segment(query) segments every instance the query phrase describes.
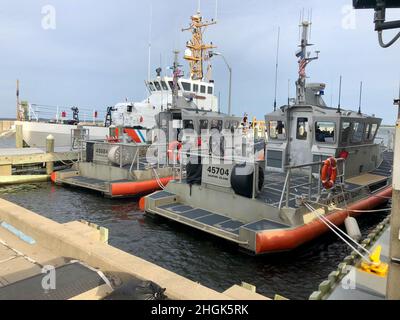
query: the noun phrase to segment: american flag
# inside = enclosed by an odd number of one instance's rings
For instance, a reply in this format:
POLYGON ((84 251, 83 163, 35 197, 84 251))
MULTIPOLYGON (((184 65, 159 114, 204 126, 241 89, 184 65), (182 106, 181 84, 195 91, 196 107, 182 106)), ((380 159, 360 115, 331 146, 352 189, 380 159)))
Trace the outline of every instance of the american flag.
POLYGON ((307 59, 303 58, 299 61, 299 75, 302 77, 306 77, 306 70, 305 70, 308 63, 307 59))

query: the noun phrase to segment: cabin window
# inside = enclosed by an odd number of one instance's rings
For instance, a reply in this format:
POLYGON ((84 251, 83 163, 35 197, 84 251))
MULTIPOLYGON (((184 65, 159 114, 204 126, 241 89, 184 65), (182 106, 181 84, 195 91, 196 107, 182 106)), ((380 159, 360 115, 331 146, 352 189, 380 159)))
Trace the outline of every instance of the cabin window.
POLYGON ((270 121, 269 124, 269 131, 270 139, 277 140, 282 140, 286 139, 286 135, 285 124, 283 121, 270 121))
POLYGON ((191 91, 191 84, 187 82, 181 82, 182 86, 184 91, 191 91))
POLYGON ((308 118, 298 118, 297 121, 297 134, 296 136, 298 140, 307 140, 308 132, 308 118))
POLYGON ((236 130, 239 126, 239 122, 234 120, 230 120, 232 121, 225 121, 225 126, 224 126, 226 130, 236 130))
POLYGON ((352 140, 350 140, 354 143, 358 143, 362 142, 364 135, 365 128, 365 124, 364 123, 356 122, 353 125, 353 133, 352 140))
POLYGON ((155 90, 154 84, 151 82, 150 81, 149 86, 150 90, 154 92, 155 90))
POLYGON ((164 90, 168 91, 168 87, 165 81, 161 81, 161 83, 163 90, 164 90))
POLYGON ((341 143, 344 144, 348 143, 349 138, 351 131, 351 123, 349 122, 344 122, 342 123, 341 138, 341 143))
POLYGON ((211 121, 211 130, 213 129, 217 129, 218 131, 222 131, 223 125, 223 121, 221 120, 217 120, 215 119, 211 121))
POLYGON ((335 130, 336 126, 334 122, 330 122, 320 121, 315 123, 315 138, 317 142, 322 143, 329 143, 333 144, 335 141, 335 130))
POLYGON ((208 130, 208 120, 200 120, 200 130, 208 130))
POLYGON ((367 140, 369 141, 373 141, 375 137, 378 127, 378 124, 370 124, 369 126, 367 140))
POLYGON ((161 86, 159 82, 155 81, 154 83, 157 90, 160 91, 161 91, 161 86))
POLYGON ((231 127, 235 128, 233 129, 238 129, 239 127, 239 121, 231 121, 231 127))
POLYGON ((199 90, 199 85, 195 84, 193 86, 193 90, 196 94, 199 90))
POLYGON ((194 124, 193 120, 184 120, 183 123, 183 129, 188 130, 194 130, 194 124))
POLYGON ((201 87, 201 91, 199 91, 203 94, 207 93, 206 92, 206 86, 202 85, 201 87))
POLYGON ((208 94, 211 95, 213 94, 213 87, 208 87, 208 94))
POLYGON ((128 105, 127 107, 127 111, 128 113, 132 113, 133 111, 133 106, 132 105, 128 105))
MULTIPOLYGON (((174 85, 173 81, 170 81, 168 82, 172 92, 173 88, 174 90, 174 85)), ((177 85, 179 91, 180 89, 180 87, 178 82, 177 85)))

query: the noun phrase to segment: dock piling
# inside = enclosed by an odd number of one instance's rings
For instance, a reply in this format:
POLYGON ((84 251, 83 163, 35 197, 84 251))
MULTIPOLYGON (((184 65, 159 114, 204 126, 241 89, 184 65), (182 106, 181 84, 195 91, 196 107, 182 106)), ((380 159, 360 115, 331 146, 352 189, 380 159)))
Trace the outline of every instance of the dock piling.
POLYGON ((23 125, 21 124, 16 124, 16 137, 15 135, 16 143, 16 148, 21 149, 24 147, 23 138, 23 125))
MULTIPOLYGON (((55 140, 53 136, 51 135, 49 135, 46 139, 46 152, 49 153, 54 153, 55 149, 55 140)), ((50 175, 54 172, 54 162, 46 162, 46 172, 49 176, 50 175)))

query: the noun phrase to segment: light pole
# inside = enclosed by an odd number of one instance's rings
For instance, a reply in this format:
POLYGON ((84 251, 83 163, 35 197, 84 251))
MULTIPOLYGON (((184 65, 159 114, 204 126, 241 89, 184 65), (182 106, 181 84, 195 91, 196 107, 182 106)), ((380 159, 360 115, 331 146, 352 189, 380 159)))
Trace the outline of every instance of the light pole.
POLYGON ((210 52, 209 54, 210 58, 214 56, 221 56, 223 59, 229 71, 229 92, 228 111, 228 115, 231 116, 232 114, 232 104, 231 106, 232 98, 232 69, 228 62, 223 54, 219 52, 210 52))

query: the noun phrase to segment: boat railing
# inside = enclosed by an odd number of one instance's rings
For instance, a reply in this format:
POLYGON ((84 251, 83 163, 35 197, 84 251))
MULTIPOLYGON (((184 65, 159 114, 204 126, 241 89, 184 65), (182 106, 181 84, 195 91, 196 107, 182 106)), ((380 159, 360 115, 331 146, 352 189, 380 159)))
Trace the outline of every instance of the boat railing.
MULTIPOLYGON (((317 198, 319 199, 322 194, 323 190, 322 182, 320 173, 323 165, 324 165, 323 157, 320 155, 320 160, 316 162, 293 166, 286 166, 286 176, 280 199, 279 205, 279 209, 281 209, 285 203, 286 208, 290 208, 291 195, 291 190, 301 188, 308 187, 308 199, 311 200, 313 193, 313 187, 315 186, 315 182, 317 182, 317 198), (303 173, 303 175, 305 170, 309 178, 307 183, 296 184, 294 183, 295 179, 293 179, 294 173, 299 171, 303 173)), ((338 167, 338 174, 337 178, 340 182, 341 187, 345 183, 346 167, 346 162, 344 158, 336 159, 338 167)))
MULTIPOLYGON (((28 103, 28 119, 25 120, 38 122, 46 119, 55 123, 62 123, 68 119, 68 113, 72 114, 70 107, 54 106, 49 105, 33 104, 28 103)), ((105 117, 105 112, 103 118, 103 114, 95 109, 89 108, 79 108, 79 117, 81 122, 87 123, 91 123, 95 124, 105 117)))

